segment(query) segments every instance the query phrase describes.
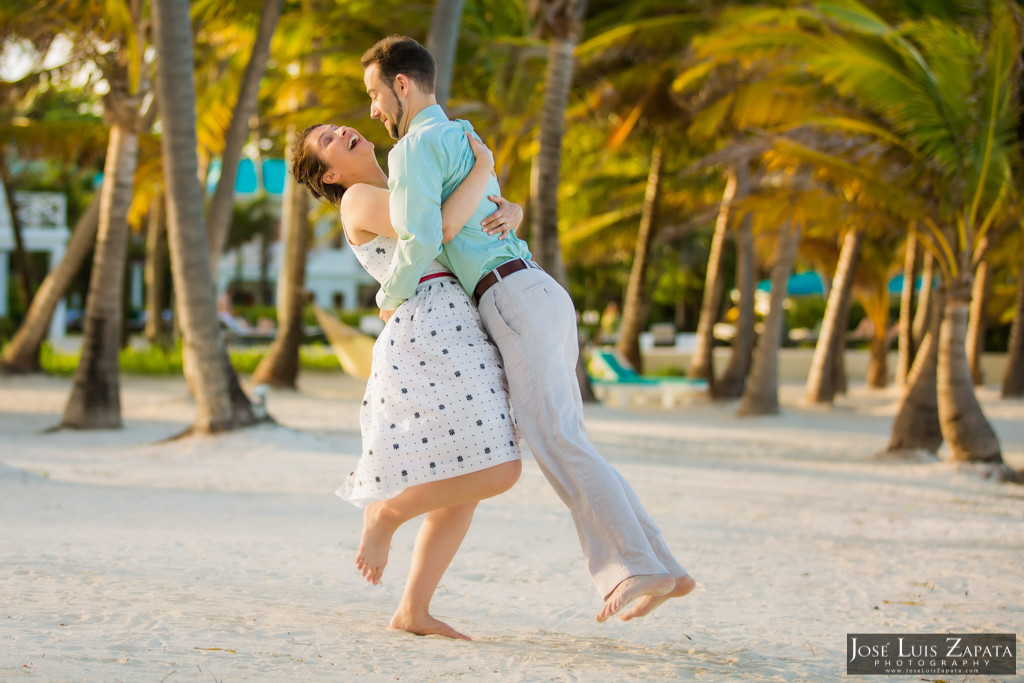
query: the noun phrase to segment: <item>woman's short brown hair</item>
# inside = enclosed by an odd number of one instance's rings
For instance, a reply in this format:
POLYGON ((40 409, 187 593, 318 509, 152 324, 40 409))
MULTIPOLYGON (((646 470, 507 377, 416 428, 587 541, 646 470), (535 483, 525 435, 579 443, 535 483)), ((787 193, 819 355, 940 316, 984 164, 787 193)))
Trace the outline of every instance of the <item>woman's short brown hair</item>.
POLYGON ((336 207, 340 206, 341 200, 346 188, 342 185, 325 183, 323 177, 328 170, 327 166, 317 153, 307 141, 313 130, 325 124, 316 124, 305 129, 300 135, 293 148, 291 166, 291 173, 297 181, 308 189, 315 199, 327 201, 336 207))

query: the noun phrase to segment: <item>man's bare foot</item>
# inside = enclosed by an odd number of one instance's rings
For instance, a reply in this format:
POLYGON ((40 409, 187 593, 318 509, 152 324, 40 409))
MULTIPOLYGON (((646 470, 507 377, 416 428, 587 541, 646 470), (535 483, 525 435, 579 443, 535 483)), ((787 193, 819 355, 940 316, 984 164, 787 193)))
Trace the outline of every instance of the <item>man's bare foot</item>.
POLYGON ((413 615, 399 610, 393 617, 389 625, 390 630, 402 630, 417 635, 439 635, 453 639, 472 640, 469 637, 455 630, 446 624, 434 618, 428 614, 424 615, 413 615))
POLYGON ((364 511, 364 527, 355 562, 357 568, 364 578, 376 586, 379 582, 388 560, 391 540, 398 525, 389 520, 384 502, 379 501, 369 504, 364 511))
POLYGON ((634 618, 646 616, 663 603, 671 598, 682 597, 690 593, 696 585, 694 579, 687 574, 675 581, 675 587, 667 593, 659 596, 646 595, 636 600, 630 608, 620 616, 620 620, 627 621, 634 618))
POLYGON ((630 602, 644 596, 659 596, 673 590, 676 582, 668 573, 653 575, 638 575, 632 576, 620 582, 606 599, 605 605, 601 612, 595 617, 598 622, 603 622, 613 615, 617 613, 630 602))

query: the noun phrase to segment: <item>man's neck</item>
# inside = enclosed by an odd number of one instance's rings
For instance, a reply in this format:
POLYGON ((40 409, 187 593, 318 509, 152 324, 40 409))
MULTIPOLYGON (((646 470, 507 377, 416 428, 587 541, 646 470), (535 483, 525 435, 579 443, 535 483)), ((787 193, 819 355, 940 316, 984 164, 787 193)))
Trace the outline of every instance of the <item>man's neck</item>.
POLYGON ((428 95, 420 95, 409 98, 408 105, 408 115, 405 122, 405 126, 400 137, 404 137, 408 132, 409 127, 417 115, 425 109, 429 107, 437 104, 436 98, 434 94, 428 95))

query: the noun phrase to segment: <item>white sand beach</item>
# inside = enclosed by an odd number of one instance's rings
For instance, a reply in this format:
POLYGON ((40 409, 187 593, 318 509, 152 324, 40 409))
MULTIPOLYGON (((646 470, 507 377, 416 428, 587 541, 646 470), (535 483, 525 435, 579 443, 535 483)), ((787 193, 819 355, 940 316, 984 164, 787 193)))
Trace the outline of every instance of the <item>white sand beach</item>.
MULTIPOLYGON (((193 407, 183 380, 123 377, 124 430, 101 432, 47 432, 59 419, 71 381, 42 377, 0 379, 0 679, 52 681, 406 681, 845 680, 846 633, 1017 632, 1019 651, 1024 627, 1024 487, 985 480, 949 465, 882 462, 873 457, 887 442, 898 391, 871 392, 858 385, 831 410, 801 407, 802 386, 785 386, 781 417, 737 419, 734 403, 622 410, 588 406, 587 421, 601 452, 629 479, 698 585, 696 590, 639 621, 595 623, 601 602, 585 571, 570 516, 526 453, 523 477, 510 492, 480 505, 473 527, 434 599, 433 614, 475 638, 471 643, 419 637, 385 628, 403 589, 416 523, 397 534, 382 586, 366 584, 352 567, 362 514, 332 495, 359 453, 358 411, 362 383, 338 374, 305 374, 299 392, 271 391, 267 405, 279 423, 220 436, 163 441, 189 425, 193 407)), ((1011 465, 1024 469, 1024 403, 1001 401, 991 386, 978 392, 1011 465)))

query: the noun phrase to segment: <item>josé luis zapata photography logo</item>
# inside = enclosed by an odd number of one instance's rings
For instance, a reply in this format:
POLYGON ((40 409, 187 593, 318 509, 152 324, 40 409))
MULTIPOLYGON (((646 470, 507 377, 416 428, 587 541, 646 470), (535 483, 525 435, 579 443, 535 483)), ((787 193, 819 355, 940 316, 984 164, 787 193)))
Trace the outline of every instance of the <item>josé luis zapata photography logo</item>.
POLYGON ((847 674, 868 675, 943 674, 956 675, 1016 675, 1016 634, 986 634, 847 634, 847 674))

